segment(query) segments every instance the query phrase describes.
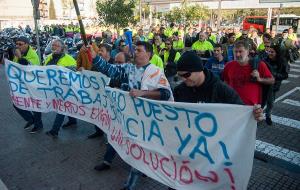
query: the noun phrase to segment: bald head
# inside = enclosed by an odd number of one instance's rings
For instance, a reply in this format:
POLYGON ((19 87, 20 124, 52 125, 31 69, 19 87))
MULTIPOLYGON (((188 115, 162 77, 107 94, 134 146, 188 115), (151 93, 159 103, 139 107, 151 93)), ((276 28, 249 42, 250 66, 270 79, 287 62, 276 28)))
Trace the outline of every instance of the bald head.
POLYGON ((115 57, 115 63, 117 64, 121 64, 126 63, 125 53, 123 52, 119 52, 115 57))

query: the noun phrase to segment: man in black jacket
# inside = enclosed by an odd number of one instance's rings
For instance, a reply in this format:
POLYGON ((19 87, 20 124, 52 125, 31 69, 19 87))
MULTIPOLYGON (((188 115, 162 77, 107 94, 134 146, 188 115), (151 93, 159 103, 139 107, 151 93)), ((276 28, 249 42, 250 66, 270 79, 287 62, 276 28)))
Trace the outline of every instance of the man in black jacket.
MULTIPOLYGON (((203 103, 216 103, 239 104, 244 104, 238 94, 230 87, 223 82, 218 78, 210 71, 203 67, 202 61, 195 53, 191 51, 186 51, 177 62, 177 74, 183 81, 183 83, 174 88, 174 98, 176 102, 203 103)), ((262 110, 259 106, 254 106, 254 110, 253 112, 255 119, 259 121, 263 119, 262 110)), ((171 187, 169 190, 173 190, 171 187)))
MULTIPOLYGON (((244 104, 238 94, 230 87, 213 75, 213 73, 204 68, 201 60, 194 52, 188 51, 183 54, 177 63, 177 72, 178 76, 182 78, 183 83, 174 88, 174 97, 175 101, 179 102, 202 103, 217 103, 240 104, 244 104)), ((255 119, 259 121, 263 119, 262 113, 263 111, 259 105, 255 105, 253 111, 255 119)))

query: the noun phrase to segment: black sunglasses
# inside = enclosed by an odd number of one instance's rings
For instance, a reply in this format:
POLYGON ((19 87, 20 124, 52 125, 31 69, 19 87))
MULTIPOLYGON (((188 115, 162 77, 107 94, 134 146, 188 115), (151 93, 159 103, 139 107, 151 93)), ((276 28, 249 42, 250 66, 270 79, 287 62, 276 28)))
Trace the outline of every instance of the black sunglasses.
POLYGON ((178 76, 185 78, 189 78, 190 77, 192 73, 190 72, 186 72, 188 73, 180 74, 176 73, 178 74, 178 76))
POLYGON ((17 46, 21 46, 25 45, 25 43, 16 43, 17 46))

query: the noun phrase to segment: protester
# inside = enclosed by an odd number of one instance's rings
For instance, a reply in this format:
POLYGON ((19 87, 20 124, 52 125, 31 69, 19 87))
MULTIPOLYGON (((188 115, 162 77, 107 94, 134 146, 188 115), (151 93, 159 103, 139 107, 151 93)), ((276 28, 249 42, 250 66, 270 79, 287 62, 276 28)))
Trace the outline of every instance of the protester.
POLYGON ((195 42, 192 46, 192 50, 198 51, 197 52, 197 54, 201 57, 210 57, 212 54, 213 49, 213 45, 208 41, 207 40, 207 36, 204 32, 200 32, 199 34, 199 38, 198 41, 195 42))
MULTIPOLYGON (((120 81, 120 86, 122 90, 129 91, 129 95, 133 97, 142 97, 151 99, 162 100, 173 100, 172 92, 169 84, 163 72, 157 67, 149 63, 151 57, 153 52, 152 46, 146 42, 138 42, 135 53, 135 58, 134 60, 135 64, 111 65, 107 63, 104 59, 96 55, 96 53, 92 51, 93 63, 97 71, 101 72, 111 78, 120 81)), ((132 168, 130 173, 129 178, 124 188, 131 189, 136 184, 137 177, 140 173, 137 169, 132 168)))
POLYGON ((234 52, 233 52, 235 40, 235 35, 234 33, 230 33, 229 32, 228 37, 227 43, 226 43, 222 45, 222 49, 224 54, 225 59, 228 61, 230 61, 234 60, 234 52))
POLYGON ((219 78, 221 78, 221 76, 225 66, 225 64, 227 61, 222 54, 223 54, 222 45, 220 44, 216 44, 214 48, 214 52, 212 57, 208 59, 207 63, 205 64, 205 68, 207 68, 209 70, 219 78))
POLYGON ((271 72, 275 79, 275 82, 271 87, 268 94, 266 105, 266 122, 268 125, 272 125, 271 114, 273 107, 276 95, 280 88, 282 80, 284 80, 288 78, 288 76, 289 66, 286 58, 281 53, 280 45, 278 44, 271 44, 271 46, 267 49, 268 53, 268 57, 264 60, 266 63, 271 72))
POLYGON ((225 82, 235 90, 236 90, 239 95, 243 101, 247 105, 251 105, 262 104, 262 85, 271 85, 274 83, 274 79, 270 71, 264 62, 260 61, 258 63, 254 63, 255 60, 250 59, 249 52, 249 45, 244 41, 238 41, 235 45, 234 50, 235 56, 235 60, 227 63, 224 69, 223 76, 225 82), (253 65, 256 64, 257 66, 253 65))
MULTIPOLYGON (((77 65, 76 62, 73 57, 65 53, 64 44, 61 40, 57 39, 52 41, 52 54, 49 55, 46 59, 44 64, 45 66, 50 65, 55 65, 65 67, 72 70, 75 70, 77 65)), ((59 130, 62 125, 64 121, 65 115, 57 113, 51 130, 47 131, 46 134, 54 138, 57 138, 59 130)), ((67 127, 76 126, 77 122, 77 120, 76 119, 69 116, 69 121, 62 127, 67 127)))
MULTIPOLYGON (((14 57, 13 61, 18 63, 22 65, 40 65, 40 60, 37 54, 32 48, 29 44, 30 42, 28 38, 24 36, 20 36, 16 41, 16 48, 14 52, 14 57)), ((27 129, 33 125, 35 126, 31 129, 30 133, 35 133, 43 128, 43 125, 40 112, 29 111, 18 108, 14 105, 13 106, 22 118, 27 122, 25 126, 24 125, 24 129, 27 129)))

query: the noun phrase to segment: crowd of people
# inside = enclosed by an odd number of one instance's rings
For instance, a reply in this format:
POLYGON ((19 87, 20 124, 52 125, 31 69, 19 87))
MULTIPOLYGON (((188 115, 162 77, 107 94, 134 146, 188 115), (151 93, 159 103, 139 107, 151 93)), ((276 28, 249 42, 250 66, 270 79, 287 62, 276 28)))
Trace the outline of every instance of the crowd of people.
MULTIPOLYGON (((82 46, 76 60, 65 51, 65 44, 61 39, 55 39, 52 43, 52 52, 41 64, 36 53, 31 47, 27 38, 22 36, 17 39, 14 61, 24 65, 56 65, 79 71, 85 69, 103 73, 111 78, 109 86, 128 91, 130 96, 141 97, 163 101, 168 101, 198 103, 222 103, 248 105, 254 106, 253 115, 258 122, 263 120, 263 109, 265 106, 266 124, 272 125, 271 115, 276 94, 279 90, 282 80, 288 79, 289 66, 297 57, 299 43, 291 27, 281 34, 268 30, 262 35, 254 28, 242 31, 238 28, 228 29, 222 29, 213 34, 211 28, 197 28, 193 26, 186 27, 172 23, 169 27, 159 26, 150 27, 147 33, 141 28, 132 29, 128 28, 124 29, 122 35, 118 35, 108 29, 100 31, 90 39, 90 47, 82 46), (87 58, 87 52, 91 52, 92 59, 87 58)), ((33 126, 30 132, 35 133, 41 130, 43 126, 41 113, 22 110, 16 107, 17 111, 27 122, 24 128, 27 129, 33 126)), ((51 129, 45 133, 51 137, 57 138, 61 127, 65 128, 77 126, 76 118, 68 117, 68 122, 64 123, 65 116, 57 113, 51 129)), ((110 169, 112 161, 117 154, 112 146, 108 143, 103 162, 95 167, 95 170, 103 172, 110 169)), ((45 31, 61 36, 74 35, 80 29, 70 25, 67 30, 60 26, 46 27, 45 31)), ((127 181, 122 189, 134 189, 137 180, 141 173, 132 167, 127 181)), ((101 137, 105 134, 95 125, 95 132, 87 138, 101 137)))

